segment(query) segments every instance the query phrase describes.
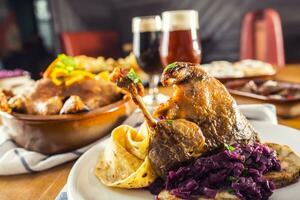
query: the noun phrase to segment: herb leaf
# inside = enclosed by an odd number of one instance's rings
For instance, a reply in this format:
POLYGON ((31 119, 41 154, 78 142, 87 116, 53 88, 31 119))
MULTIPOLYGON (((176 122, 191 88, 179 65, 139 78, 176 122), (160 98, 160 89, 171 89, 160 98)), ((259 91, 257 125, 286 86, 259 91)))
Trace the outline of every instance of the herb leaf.
POLYGON ((173 120, 168 120, 170 119, 164 121, 170 126, 173 124, 173 120))
POLYGON ((236 180, 237 179, 233 176, 229 176, 228 179, 228 180, 232 182, 236 180))
POLYGON ((177 62, 174 62, 170 64, 165 67, 164 72, 166 72, 168 70, 175 68, 177 66, 177 62))
POLYGON ((133 68, 131 68, 127 75, 128 78, 136 84, 138 83, 142 83, 141 79, 140 78, 136 73, 133 68))
POLYGON ((226 191, 231 194, 235 194, 235 193, 234 189, 230 188, 226 191))
POLYGON ((242 173, 242 175, 247 177, 248 175, 249 177, 249 172, 246 168, 242 173))
POLYGON ((235 147, 232 146, 225 143, 224 142, 224 147, 229 151, 231 152, 235 150, 235 147))

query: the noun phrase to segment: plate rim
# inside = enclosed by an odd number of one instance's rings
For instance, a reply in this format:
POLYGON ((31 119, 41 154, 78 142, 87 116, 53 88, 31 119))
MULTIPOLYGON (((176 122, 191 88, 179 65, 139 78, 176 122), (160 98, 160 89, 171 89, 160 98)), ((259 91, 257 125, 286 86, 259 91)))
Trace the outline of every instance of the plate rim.
MULTIPOLYGON (((68 197, 69 200, 83 200, 83 198, 76 196, 74 197, 72 193, 73 189, 73 187, 71 187, 72 183, 71 184, 72 179, 75 179, 72 177, 75 177, 75 172, 79 170, 78 167, 81 163, 81 161, 85 159, 85 157, 87 157, 94 151, 98 148, 102 148, 100 147, 101 143, 102 145, 109 140, 110 136, 110 134, 105 137, 100 139, 95 146, 92 147, 81 156, 80 157, 75 163, 72 167, 67 179, 66 188, 68 189, 66 189, 68 197)), ((254 127, 255 129, 255 124, 260 124, 263 126, 270 126, 270 125, 274 127, 278 126, 282 127, 286 129, 290 129, 293 133, 291 134, 295 134, 294 132, 299 132, 300 135, 300 130, 283 125, 279 124, 275 124, 268 122, 253 120, 249 120, 250 122, 254 127)), ((296 155, 297 153, 300 157, 300 153, 296 152, 296 155)), ((287 144, 283 144, 281 145, 285 145, 287 144)), ((281 189, 283 188, 278 188, 281 189)))

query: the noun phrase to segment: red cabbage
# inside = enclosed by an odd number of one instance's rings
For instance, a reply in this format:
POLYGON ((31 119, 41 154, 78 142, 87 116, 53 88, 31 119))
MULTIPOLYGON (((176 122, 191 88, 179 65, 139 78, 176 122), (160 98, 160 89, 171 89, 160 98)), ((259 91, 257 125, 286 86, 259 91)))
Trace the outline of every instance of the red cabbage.
POLYGON ((168 176, 164 182, 160 177, 151 185, 148 188, 152 194, 158 194, 161 190, 166 189, 176 196, 183 199, 193 199, 198 196, 205 196, 209 198, 214 198, 216 194, 219 190, 226 190, 234 194, 243 200, 248 200, 252 199, 261 200, 267 200, 272 194, 272 192, 275 188, 274 183, 265 179, 262 175, 270 171, 281 171, 280 161, 276 157, 276 153, 268 147, 259 143, 256 143, 252 145, 245 145, 235 144, 231 146, 225 145, 225 148, 212 155, 204 156, 198 158, 189 164, 181 167, 175 170, 169 171, 168 176))

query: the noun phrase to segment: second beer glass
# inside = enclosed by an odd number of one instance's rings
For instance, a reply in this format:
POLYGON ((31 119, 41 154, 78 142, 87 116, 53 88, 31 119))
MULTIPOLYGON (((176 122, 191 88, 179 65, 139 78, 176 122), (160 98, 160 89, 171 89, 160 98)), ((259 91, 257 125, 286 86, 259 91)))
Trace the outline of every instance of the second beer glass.
POLYGON ((161 74, 163 68, 161 62, 159 52, 160 39, 161 31, 161 18, 155 14, 154 16, 150 16, 134 17, 132 20, 133 44, 133 52, 141 69, 150 76, 149 89, 149 95, 145 96, 144 100, 147 105, 154 107, 160 103, 164 102, 166 99, 166 97, 158 92, 159 75, 161 74))
POLYGON ((160 52, 161 60, 164 66, 165 66, 176 61, 189 62, 196 63, 200 63, 201 59, 201 48, 199 39, 198 34, 199 25, 198 16, 198 12, 194 10, 178 10, 176 11, 167 11, 162 13, 162 39, 161 43, 160 52))

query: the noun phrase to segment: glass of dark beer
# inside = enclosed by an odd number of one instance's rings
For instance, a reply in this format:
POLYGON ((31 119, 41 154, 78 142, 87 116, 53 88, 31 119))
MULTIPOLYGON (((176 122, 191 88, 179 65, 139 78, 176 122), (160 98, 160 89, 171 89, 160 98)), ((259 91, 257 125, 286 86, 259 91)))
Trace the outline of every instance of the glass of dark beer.
POLYGON ((137 60, 139 67, 146 73, 150 76, 149 89, 149 95, 145 96, 144 99, 145 103, 151 106, 155 106, 165 101, 166 99, 165 95, 160 94, 158 90, 159 76, 161 73, 163 68, 161 63, 159 51, 161 30, 161 18, 157 14, 153 16, 149 16, 135 17, 132 20, 133 44, 133 52, 137 60))
POLYGON ((200 63, 201 59, 201 48, 199 36, 198 37, 199 25, 198 12, 194 10, 178 10, 174 11, 166 11, 162 13, 162 38, 161 42, 160 51, 161 60, 164 66, 165 66, 176 61, 196 63, 200 63))

